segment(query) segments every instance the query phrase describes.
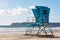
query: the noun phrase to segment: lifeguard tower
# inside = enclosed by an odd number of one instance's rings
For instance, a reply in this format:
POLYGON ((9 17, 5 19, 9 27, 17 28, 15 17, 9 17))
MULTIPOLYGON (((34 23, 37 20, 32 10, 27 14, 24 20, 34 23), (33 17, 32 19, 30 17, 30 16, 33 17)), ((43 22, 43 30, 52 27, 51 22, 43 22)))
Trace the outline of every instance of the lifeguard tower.
MULTIPOLYGON (((47 29, 48 27, 48 29, 53 36, 53 33, 51 29, 50 28, 49 24, 49 20, 50 8, 43 6, 36 6, 36 8, 34 9, 32 9, 35 19, 35 23, 27 26, 33 26, 31 27, 37 26, 38 28, 37 34, 38 34, 42 31, 47 35, 46 27, 47 29)), ((28 31, 29 30, 26 30, 26 35, 28 31)), ((30 32, 32 33, 32 29, 33 30, 32 28, 30 32)))

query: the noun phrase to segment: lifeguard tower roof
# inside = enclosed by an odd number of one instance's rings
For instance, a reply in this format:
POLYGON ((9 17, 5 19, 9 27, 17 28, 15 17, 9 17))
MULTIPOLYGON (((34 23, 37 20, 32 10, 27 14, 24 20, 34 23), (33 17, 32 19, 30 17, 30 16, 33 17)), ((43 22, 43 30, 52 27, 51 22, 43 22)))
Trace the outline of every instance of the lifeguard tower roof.
POLYGON ((43 6, 36 6, 36 8, 47 8, 49 7, 43 6))

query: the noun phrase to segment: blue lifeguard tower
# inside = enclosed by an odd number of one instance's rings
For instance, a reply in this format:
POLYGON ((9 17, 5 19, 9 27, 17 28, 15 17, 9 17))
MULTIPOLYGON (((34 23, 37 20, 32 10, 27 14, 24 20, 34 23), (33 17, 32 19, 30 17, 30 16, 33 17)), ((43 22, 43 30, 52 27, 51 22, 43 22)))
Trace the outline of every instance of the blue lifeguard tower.
MULTIPOLYGON (((36 8, 34 9, 32 9, 32 11, 34 15, 35 19, 35 23, 28 26, 37 26, 39 28, 37 34, 39 34, 42 30, 47 36, 46 27, 49 27, 49 20, 50 8, 43 6, 36 6, 36 8), (42 28, 43 26, 43 30, 42 28)), ((53 33, 51 29, 50 31, 53 36, 53 33)))
POLYGON ((38 25, 42 25, 44 23, 49 23, 49 18, 50 8, 42 6, 36 6, 36 9, 32 9, 34 16, 36 20, 35 24, 36 23, 38 25))

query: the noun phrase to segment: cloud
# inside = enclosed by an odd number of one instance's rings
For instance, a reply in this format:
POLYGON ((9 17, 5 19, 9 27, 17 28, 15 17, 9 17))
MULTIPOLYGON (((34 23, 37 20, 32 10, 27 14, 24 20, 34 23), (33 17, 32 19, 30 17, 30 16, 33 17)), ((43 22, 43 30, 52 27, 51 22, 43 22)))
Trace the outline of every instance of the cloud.
POLYGON ((0 9, 0 24, 10 24, 14 22, 25 22, 26 21, 26 17, 31 17, 32 13, 31 10, 27 9, 29 8, 18 7, 16 8, 9 9, 11 8, 7 9, 0 9))
POLYGON ((36 7, 33 5, 28 8, 30 9, 34 9, 36 7))
POLYGON ((9 9, 4 9, 0 10, 0 15, 12 16, 14 16, 19 15, 24 13, 28 13, 29 11, 27 8, 19 7, 15 8, 9 9))

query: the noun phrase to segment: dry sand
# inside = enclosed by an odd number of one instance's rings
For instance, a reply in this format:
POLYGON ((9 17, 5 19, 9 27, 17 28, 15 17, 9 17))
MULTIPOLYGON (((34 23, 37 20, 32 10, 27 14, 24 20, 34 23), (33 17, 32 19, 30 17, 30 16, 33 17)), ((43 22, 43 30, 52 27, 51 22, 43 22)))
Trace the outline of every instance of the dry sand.
POLYGON ((54 37, 50 36, 46 36, 45 34, 41 33, 42 34, 43 34, 42 36, 38 35, 39 36, 35 35, 25 35, 25 33, 20 32, 10 33, 12 32, 8 33, 2 33, 4 34, 0 33, 0 40, 60 40, 60 32, 54 32, 54 37))
POLYGON ((44 33, 40 33, 42 34, 37 36, 38 35, 25 35, 25 33, 21 32, 12 32, 14 33, 11 32, 9 33, 0 33, 0 40, 60 40, 60 32, 52 32, 54 33, 54 37, 48 35, 47 37, 44 33), (41 35, 42 35, 42 36, 41 37, 41 35))

